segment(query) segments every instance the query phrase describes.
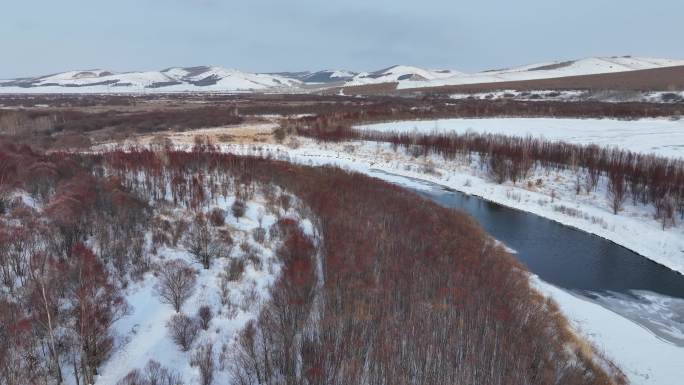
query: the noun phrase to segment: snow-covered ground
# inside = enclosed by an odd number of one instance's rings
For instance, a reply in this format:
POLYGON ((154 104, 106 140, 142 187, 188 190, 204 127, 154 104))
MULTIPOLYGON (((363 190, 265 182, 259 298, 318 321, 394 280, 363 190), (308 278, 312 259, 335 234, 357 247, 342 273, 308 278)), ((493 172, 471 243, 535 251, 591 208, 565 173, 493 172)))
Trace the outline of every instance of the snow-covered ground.
POLYGON ((592 301, 556 287, 533 276, 532 282, 539 291, 555 300, 576 330, 619 366, 628 378, 631 384, 638 385, 672 385, 680 383, 684 372, 684 348, 669 343, 657 337, 648 330, 592 301))
MULTIPOLYGON (((237 334, 248 321, 257 317, 262 303, 268 299, 268 288, 275 280, 281 268, 275 259, 273 250, 278 240, 267 239, 262 245, 252 239, 252 230, 258 227, 260 221, 266 232, 277 220, 276 216, 267 209, 264 200, 258 196, 248 203, 245 215, 238 220, 230 214, 230 208, 235 198, 219 199, 215 206, 227 210, 225 229, 229 229, 235 245, 229 258, 219 258, 213 261, 210 269, 203 269, 184 248, 161 248, 152 260, 158 262, 180 258, 195 267, 198 274, 196 288, 192 297, 186 301, 181 310, 184 314, 194 317, 201 306, 209 305, 214 315, 208 330, 201 330, 194 347, 209 342, 213 344, 214 354, 218 369, 215 374, 215 383, 229 383, 230 377, 225 355, 230 353, 237 334), (239 280, 228 283, 230 301, 221 300, 220 280, 232 258, 246 259, 240 245, 244 242, 248 243, 260 260, 260 267, 246 261, 244 272, 239 280)), ((166 324, 175 313, 171 305, 161 302, 153 290, 157 280, 153 272, 147 272, 141 281, 128 286, 125 297, 132 311, 114 324, 114 333, 118 338, 113 354, 102 367, 95 385, 114 385, 130 371, 137 368, 142 369, 151 359, 178 373, 186 385, 200 384, 199 370, 190 364, 193 349, 184 353, 171 339, 166 324)), ((278 214, 299 220, 307 234, 311 234, 311 221, 301 218, 292 208, 287 212, 282 211, 278 214)))
POLYGON ((629 121, 625 120, 605 119, 541 118, 487 118, 485 119, 451 119, 392 122, 358 126, 357 129, 384 132, 412 132, 425 134, 438 133, 457 133, 462 134, 468 132, 500 134, 515 136, 530 136, 579 144, 595 144, 600 146, 617 147, 635 152, 650 153, 671 157, 684 157, 684 119, 675 120, 669 119, 645 119, 629 121))

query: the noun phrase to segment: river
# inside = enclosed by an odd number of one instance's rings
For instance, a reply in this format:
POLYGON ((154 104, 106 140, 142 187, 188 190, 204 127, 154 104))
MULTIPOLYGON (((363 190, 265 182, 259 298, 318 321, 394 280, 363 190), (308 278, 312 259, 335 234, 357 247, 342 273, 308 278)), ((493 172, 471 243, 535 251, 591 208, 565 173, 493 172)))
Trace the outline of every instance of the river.
MULTIPOLYGON (((463 211, 474 217, 487 232, 511 249, 530 271, 546 282, 601 305, 643 326, 660 338, 684 348, 684 276, 664 266, 658 264, 608 240, 529 213, 510 208, 473 196, 447 189, 439 185, 424 181, 391 174, 390 180, 410 188, 419 194, 443 206, 463 211)), ((372 170, 372 174, 385 180, 390 175, 382 171, 372 170)))

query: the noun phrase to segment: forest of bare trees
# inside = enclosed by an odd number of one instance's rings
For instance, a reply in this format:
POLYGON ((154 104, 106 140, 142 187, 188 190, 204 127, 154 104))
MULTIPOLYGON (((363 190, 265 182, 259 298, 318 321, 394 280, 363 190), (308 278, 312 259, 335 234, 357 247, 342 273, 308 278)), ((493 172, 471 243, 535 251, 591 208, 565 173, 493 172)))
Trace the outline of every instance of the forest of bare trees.
MULTIPOLYGON (((510 384, 609 384, 622 381, 618 372, 608 372, 583 348, 554 304, 530 288, 526 270, 465 215, 433 204, 397 187, 367 177, 332 168, 312 168, 264 159, 215 153, 210 146, 196 146, 192 152, 136 150, 84 155, 57 153, 43 155, 25 147, 3 144, 0 151, 7 164, 2 181, 7 190, 21 189, 46 208, 39 212, 13 198, 7 200, 0 227, 2 283, 0 312, 0 381, 3 385, 56 384, 68 374, 80 384, 90 384, 112 348, 111 326, 126 310, 120 289, 149 267, 134 240, 150 230, 156 242, 175 242, 150 217, 151 203, 167 199, 186 208, 199 207, 214 196, 228 193, 247 198, 257 190, 277 205, 291 205, 290 200, 272 192, 275 185, 297 196, 311 211, 323 243, 316 244, 296 223, 284 217, 272 229, 282 241, 275 253, 283 268, 258 318, 241 332, 232 355, 218 356, 210 345, 198 347, 192 356, 204 384, 211 384, 214 369, 227 361, 235 384, 442 384, 465 383, 510 384), (103 246, 96 252, 86 246, 92 240, 103 246), (322 255, 320 271, 316 261, 322 255)), ((121 384, 148 384, 155 375, 174 385, 179 379, 167 369, 151 362, 148 368, 130 373, 121 384)), ((180 313, 169 326, 184 344, 201 322, 188 324, 180 313)), ((182 309, 183 288, 178 295, 166 296, 175 308, 182 309)), ((183 267, 163 266, 171 272, 183 271, 183 267)))

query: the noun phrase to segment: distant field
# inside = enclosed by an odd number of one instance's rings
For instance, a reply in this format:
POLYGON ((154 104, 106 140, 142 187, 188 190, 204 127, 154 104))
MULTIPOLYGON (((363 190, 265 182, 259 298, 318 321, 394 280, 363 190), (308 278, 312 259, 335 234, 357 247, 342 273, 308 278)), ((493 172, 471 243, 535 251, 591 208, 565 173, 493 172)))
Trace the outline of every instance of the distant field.
POLYGON ((542 137, 548 140, 557 140, 580 144, 595 144, 601 146, 613 146, 632 151, 646 153, 655 153, 663 156, 684 158, 684 120, 647 119, 628 121, 609 119, 528 118, 493 118, 489 119, 450 119, 396 122, 357 126, 358 129, 390 132, 447 133, 451 132, 460 134, 470 131, 482 133, 502 134, 506 135, 542 137))

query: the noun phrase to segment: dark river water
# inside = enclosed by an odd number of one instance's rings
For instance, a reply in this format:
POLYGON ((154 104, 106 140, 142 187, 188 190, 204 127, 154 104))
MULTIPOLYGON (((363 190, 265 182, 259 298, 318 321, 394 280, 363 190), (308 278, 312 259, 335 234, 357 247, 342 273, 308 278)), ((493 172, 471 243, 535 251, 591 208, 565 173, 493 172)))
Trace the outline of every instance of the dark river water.
MULTIPOLYGON (((496 204, 477 197, 446 189, 436 184, 392 175, 391 180, 407 187, 441 205, 463 211, 474 217, 487 232, 513 250, 529 270, 547 282, 598 303, 646 327, 660 337, 678 345, 684 346, 684 276, 603 238, 571 228, 538 216, 496 204)), ((384 180, 389 174, 380 171, 372 172, 384 180)))

